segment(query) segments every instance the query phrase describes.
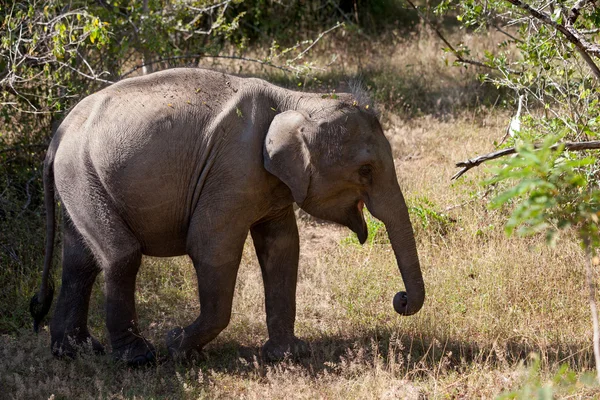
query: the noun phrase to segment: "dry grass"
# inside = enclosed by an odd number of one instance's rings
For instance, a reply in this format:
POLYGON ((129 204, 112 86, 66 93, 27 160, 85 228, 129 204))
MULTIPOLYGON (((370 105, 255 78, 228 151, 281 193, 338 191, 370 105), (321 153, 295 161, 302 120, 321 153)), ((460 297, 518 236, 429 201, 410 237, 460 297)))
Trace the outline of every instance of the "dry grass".
MULTIPOLYGON (((202 358, 182 365, 167 361, 149 369, 136 370, 113 364, 110 358, 87 355, 73 361, 56 360, 50 356, 48 331, 34 337, 25 327, 17 334, 0 336, 0 397, 23 399, 46 398, 142 398, 351 399, 492 398, 505 391, 531 387, 552 386, 559 396, 582 398, 600 397, 600 389, 579 382, 563 387, 554 374, 562 363, 579 375, 593 368, 591 323, 585 293, 582 250, 568 235, 553 249, 547 248, 542 238, 507 238, 502 231, 507 211, 488 211, 479 181, 486 173, 483 167, 469 172, 460 182, 450 183, 454 162, 492 149, 491 143, 502 136, 508 118, 503 112, 483 107, 439 119, 428 115, 406 120, 386 110, 384 102, 383 126, 394 147, 399 180, 411 207, 428 298, 422 311, 413 317, 398 317, 391 306, 392 297, 402 286, 391 249, 384 238, 362 247, 347 238, 352 234, 344 228, 300 218, 301 254, 296 333, 309 342, 313 353, 305 360, 266 364, 260 360, 259 349, 267 337, 261 276, 250 241, 246 246, 236 288, 232 320, 228 328, 206 348, 202 358)), ((165 354, 163 336, 173 325, 190 323, 199 312, 194 271, 188 259, 146 259, 139 278, 137 297, 140 322, 146 336, 165 354)), ((90 325, 98 337, 106 343, 100 281, 93 294, 90 325)), ((399 71, 403 71, 403 62, 391 57, 399 71)), ((421 60, 418 46, 412 50, 414 59, 421 60)))

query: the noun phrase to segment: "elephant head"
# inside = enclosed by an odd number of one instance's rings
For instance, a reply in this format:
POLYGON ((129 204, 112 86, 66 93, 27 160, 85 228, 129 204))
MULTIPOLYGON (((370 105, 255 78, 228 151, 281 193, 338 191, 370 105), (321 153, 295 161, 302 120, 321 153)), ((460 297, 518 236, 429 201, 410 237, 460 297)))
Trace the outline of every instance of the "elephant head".
POLYGON ((264 146, 264 164, 267 171, 276 176, 288 186, 296 203, 311 215, 347 226, 356 233, 361 244, 367 239, 368 232, 363 213, 365 204, 373 216, 384 221, 407 292, 396 293, 393 304, 397 313, 410 316, 420 310, 424 301, 425 291, 418 258, 414 236, 406 204, 398 183, 390 145, 375 114, 348 101, 337 101, 333 106, 330 99, 328 106, 322 107, 316 112, 312 109, 286 111, 277 115, 269 127, 264 146))

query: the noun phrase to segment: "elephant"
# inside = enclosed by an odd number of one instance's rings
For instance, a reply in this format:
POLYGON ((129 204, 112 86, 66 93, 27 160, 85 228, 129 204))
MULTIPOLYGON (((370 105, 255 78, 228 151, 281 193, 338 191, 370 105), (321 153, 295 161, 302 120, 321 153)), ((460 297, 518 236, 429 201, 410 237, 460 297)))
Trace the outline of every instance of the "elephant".
POLYGON ((346 226, 355 232, 362 245, 369 236, 363 213, 364 207, 385 224, 406 291, 395 294, 393 305, 397 313, 410 316, 420 310, 424 302, 425 290, 409 214, 396 174, 391 147, 384 134, 376 112, 355 93, 325 94, 287 90, 256 78, 240 77, 201 68, 176 68, 120 81, 82 99, 66 116, 51 139, 44 163, 43 177, 47 227, 45 256, 41 287, 30 302, 35 330, 48 312, 54 295, 50 275, 55 237, 55 200, 62 202, 62 284, 50 325, 52 354, 75 357, 79 345, 89 342, 96 353, 105 349, 89 332, 87 324, 91 288, 101 270, 105 278, 106 325, 114 358, 135 366, 156 362, 156 349, 140 335, 134 297, 136 277, 143 255, 162 257, 189 255, 196 271, 201 312, 190 325, 172 329, 166 336, 167 349, 172 357, 186 357, 200 350, 229 324, 237 272, 249 231, 253 241, 263 277, 268 338, 261 351, 266 360, 279 360, 287 353, 305 355, 309 346, 294 334, 299 247, 299 236, 293 207, 295 203, 312 216, 346 226))

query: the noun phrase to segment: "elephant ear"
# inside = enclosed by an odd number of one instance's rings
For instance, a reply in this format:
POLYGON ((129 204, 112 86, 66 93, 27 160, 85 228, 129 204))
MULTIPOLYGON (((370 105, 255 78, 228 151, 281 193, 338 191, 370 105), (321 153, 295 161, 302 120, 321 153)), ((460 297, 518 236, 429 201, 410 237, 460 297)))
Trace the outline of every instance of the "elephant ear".
POLYGON ((310 157, 306 143, 305 136, 311 123, 303 114, 297 111, 291 110, 277 115, 273 120, 266 135, 263 152, 264 164, 266 170, 280 179, 290 188, 295 202, 299 205, 303 203, 307 195, 310 181, 310 157))

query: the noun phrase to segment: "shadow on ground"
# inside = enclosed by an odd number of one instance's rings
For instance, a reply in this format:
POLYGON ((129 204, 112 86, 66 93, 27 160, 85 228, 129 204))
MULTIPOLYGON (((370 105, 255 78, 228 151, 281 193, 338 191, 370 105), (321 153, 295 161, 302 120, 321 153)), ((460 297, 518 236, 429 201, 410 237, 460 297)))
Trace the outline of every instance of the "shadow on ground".
MULTIPOLYGON (((305 368, 307 372, 316 375, 324 371, 336 372, 332 365, 356 362, 373 364, 380 361, 384 367, 392 364, 403 365, 405 370, 412 371, 418 376, 418 371, 433 370, 443 364, 444 368, 459 369, 474 363, 492 365, 527 363, 533 354, 537 354, 543 363, 550 365, 567 363, 574 370, 586 370, 594 368, 593 355, 591 347, 582 349, 580 344, 550 343, 545 349, 525 343, 513 341, 480 345, 468 340, 463 340, 454 338, 442 339, 425 335, 401 335, 390 330, 373 329, 375 330, 353 337, 323 337, 308 341, 311 351, 310 356, 295 360, 287 360, 305 368)), ((231 373, 243 372, 243 365, 270 365, 262 360, 260 347, 245 347, 232 341, 209 347, 203 351, 202 358, 194 362, 199 366, 231 373)))
POLYGON ((388 328, 375 327, 371 330, 349 337, 327 336, 308 339, 312 355, 298 360, 288 359, 274 364, 262 361, 260 347, 246 347, 234 341, 226 341, 210 345, 194 359, 183 362, 176 362, 168 357, 164 346, 159 347, 159 359, 163 360, 155 366, 136 369, 114 362, 109 355, 99 356, 85 353, 75 360, 54 359, 50 354, 48 331, 36 335, 24 330, 13 336, 0 336, 0 355, 6 361, 0 362, 0 381, 5 380, 9 397, 20 398, 47 398, 51 392, 61 396, 105 396, 111 393, 121 393, 121 397, 130 398, 187 396, 186 388, 209 394, 214 383, 227 388, 227 382, 238 382, 242 387, 289 380, 301 379, 305 382, 319 382, 323 380, 347 380, 381 371, 394 379, 417 382, 449 376, 466 376, 474 370, 487 369, 512 370, 521 363, 528 365, 532 361, 531 354, 537 352, 540 363, 554 369, 559 364, 567 364, 573 371, 593 370, 593 355, 591 349, 567 343, 549 343, 543 348, 517 342, 477 344, 467 339, 453 338, 443 339, 421 334, 401 334, 388 328), (33 383, 37 390, 30 393, 25 390, 33 383))

